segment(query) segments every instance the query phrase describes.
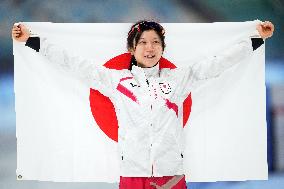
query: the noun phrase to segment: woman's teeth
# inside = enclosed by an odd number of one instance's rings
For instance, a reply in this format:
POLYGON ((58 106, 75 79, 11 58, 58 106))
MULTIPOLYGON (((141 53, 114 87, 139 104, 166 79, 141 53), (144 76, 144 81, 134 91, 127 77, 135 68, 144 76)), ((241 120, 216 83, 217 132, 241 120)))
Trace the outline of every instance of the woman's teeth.
POLYGON ((154 55, 148 55, 144 57, 148 58, 154 58, 156 56, 154 55))

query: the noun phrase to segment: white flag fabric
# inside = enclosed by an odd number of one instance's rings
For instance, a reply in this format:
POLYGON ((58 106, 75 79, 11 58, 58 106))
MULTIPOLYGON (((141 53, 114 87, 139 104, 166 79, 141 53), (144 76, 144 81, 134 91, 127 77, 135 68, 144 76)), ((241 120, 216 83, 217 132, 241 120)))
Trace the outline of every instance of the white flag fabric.
MULTIPOLYGON (((97 124, 91 112, 89 99, 90 89, 77 80, 72 74, 64 72, 62 68, 55 66, 43 56, 22 43, 14 42, 15 84, 16 133, 17 139, 17 168, 16 172, 18 180, 32 180, 66 182, 108 182, 113 183, 119 181, 119 160, 117 142, 106 135, 97 124)), ((192 105, 190 117, 184 128, 185 138, 184 165, 186 180, 199 182, 218 181, 262 180, 268 177, 266 149, 266 122, 265 105, 264 44, 250 56, 241 60, 238 64, 226 70, 218 77, 202 81, 192 93, 192 105)), ((226 23, 178 24, 168 23, 162 24, 166 31, 166 48, 163 56, 179 67, 186 66, 205 57, 216 55, 243 37, 248 36, 255 31, 256 22, 248 22, 230 23, 226 23)), ((94 59, 97 64, 102 65, 110 59, 126 52, 126 40, 131 24, 80 23, 25 23, 33 32, 46 37, 52 42, 61 46, 71 53, 77 54, 83 57, 94 59)))

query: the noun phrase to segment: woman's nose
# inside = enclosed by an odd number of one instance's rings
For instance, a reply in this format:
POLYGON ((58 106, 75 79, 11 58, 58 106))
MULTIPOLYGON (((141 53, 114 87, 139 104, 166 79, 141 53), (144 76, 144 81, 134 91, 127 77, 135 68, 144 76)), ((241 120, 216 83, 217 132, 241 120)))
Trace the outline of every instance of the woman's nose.
POLYGON ((146 50, 153 50, 154 48, 153 44, 152 43, 148 43, 146 46, 146 50))

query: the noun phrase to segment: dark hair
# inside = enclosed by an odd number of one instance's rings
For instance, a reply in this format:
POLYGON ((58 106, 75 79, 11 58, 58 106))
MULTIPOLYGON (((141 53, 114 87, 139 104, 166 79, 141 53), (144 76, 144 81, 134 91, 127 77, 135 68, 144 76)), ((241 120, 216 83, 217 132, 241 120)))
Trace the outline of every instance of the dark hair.
POLYGON ((164 50, 166 46, 165 41, 165 31, 164 29, 159 23, 151 21, 141 20, 132 25, 128 33, 127 42, 127 49, 135 49, 137 42, 140 38, 143 32, 149 30, 153 30, 157 33, 161 40, 163 50, 164 50))
MULTIPOLYGON (((158 35, 161 41, 163 52, 166 45, 165 44, 165 35, 164 37, 165 32, 164 28, 158 23, 153 21, 141 20, 132 25, 131 28, 128 33, 127 42, 127 48, 128 50, 136 48, 138 40, 139 40, 143 32, 149 30, 154 30, 158 35)), ((137 63, 133 55, 132 57, 130 66, 129 70, 130 69, 131 71, 132 65, 137 65, 137 63)))

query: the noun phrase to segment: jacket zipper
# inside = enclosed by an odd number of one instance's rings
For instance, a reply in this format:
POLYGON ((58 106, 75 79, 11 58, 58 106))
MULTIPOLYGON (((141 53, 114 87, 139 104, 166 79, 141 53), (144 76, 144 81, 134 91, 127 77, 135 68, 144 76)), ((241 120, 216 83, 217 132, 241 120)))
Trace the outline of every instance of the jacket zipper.
MULTIPOLYGON (((151 177, 153 177, 153 164, 152 162, 151 169, 151 177)), ((149 82, 147 78, 146 77, 146 82, 149 88, 149 83, 149 82)), ((151 105, 151 111, 152 109, 152 103, 151 105)), ((152 142, 151 144, 151 150, 152 148, 152 142)), ((149 89, 149 90, 150 90, 151 89, 149 89)), ((151 125, 152 125, 152 124, 151 123, 151 125)))

